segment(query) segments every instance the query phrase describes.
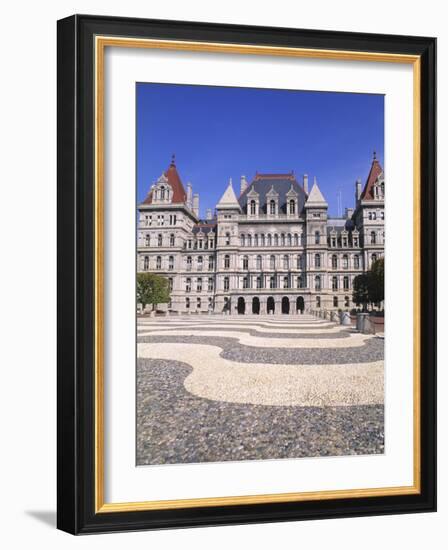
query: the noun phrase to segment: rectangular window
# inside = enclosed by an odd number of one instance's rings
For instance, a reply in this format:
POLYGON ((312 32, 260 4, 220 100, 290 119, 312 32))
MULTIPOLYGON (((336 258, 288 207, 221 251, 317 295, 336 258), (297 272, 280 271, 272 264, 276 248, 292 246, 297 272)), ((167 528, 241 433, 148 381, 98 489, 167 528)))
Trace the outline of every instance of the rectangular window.
POLYGON ((213 282, 213 278, 209 277, 211 278, 208 278, 208 290, 209 292, 213 291, 214 286, 213 282))
POLYGON ((224 290, 227 291, 229 290, 229 279, 230 278, 226 277, 224 279, 224 290))
POLYGON ((186 281, 186 285, 185 290, 187 293, 191 292, 191 278, 187 278, 186 281))
POLYGON ((198 278, 197 281, 197 291, 200 292, 202 291, 202 278, 198 278))

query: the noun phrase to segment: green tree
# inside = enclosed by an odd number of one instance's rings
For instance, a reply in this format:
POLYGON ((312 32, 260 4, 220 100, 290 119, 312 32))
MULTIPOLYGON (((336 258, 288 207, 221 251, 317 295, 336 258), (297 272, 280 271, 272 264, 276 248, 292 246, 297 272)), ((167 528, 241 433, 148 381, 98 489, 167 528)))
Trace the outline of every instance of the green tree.
POLYGON ((163 303, 168 303, 170 299, 169 285, 167 279, 159 275, 152 273, 137 273, 137 302, 142 304, 143 311, 148 304, 152 304, 154 310, 156 304, 163 303))
POLYGON ((384 300, 384 258, 381 258, 373 262, 371 269, 369 273, 369 301, 372 303, 378 304, 384 300))
POLYGON ((363 310, 366 310, 367 306, 371 301, 369 296, 370 280, 370 273, 368 272, 363 274, 357 275, 353 280, 353 300, 358 306, 361 305, 363 306, 363 310))

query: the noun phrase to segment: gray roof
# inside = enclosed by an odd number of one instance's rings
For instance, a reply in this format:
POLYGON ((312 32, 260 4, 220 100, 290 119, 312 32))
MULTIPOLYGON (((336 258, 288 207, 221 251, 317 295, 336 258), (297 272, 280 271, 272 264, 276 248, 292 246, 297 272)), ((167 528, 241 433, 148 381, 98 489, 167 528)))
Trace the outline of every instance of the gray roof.
POLYGON ((297 193, 298 207, 298 212, 302 211, 307 196, 302 187, 296 180, 293 174, 258 174, 239 198, 238 201, 244 213, 247 213, 247 205, 248 199, 247 195, 253 188, 259 195, 259 199, 260 213, 267 213, 267 201, 266 194, 273 188, 278 195, 279 213, 286 213, 287 193, 292 188, 297 193))
POLYGON ((197 224, 194 226, 192 231, 194 235, 195 234, 199 233, 201 231, 205 234, 216 231, 216 219, 213 220, 202 220, 197 224))
POLYGON ((348 220, 344 218, 329 218, 327 221, 327 233, 328 235, 334 230, 338 236, 344 229, 350 232, 351 230, 355 229, 355 225, 351 219, 348 220))

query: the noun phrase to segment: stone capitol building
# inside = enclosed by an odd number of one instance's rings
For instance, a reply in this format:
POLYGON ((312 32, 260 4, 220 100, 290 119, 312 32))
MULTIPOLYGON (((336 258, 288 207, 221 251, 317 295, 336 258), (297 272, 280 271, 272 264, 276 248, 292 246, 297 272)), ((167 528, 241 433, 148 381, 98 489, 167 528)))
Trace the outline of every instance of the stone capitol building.
POLYGON ((176 167, 174 156, 168 168, 153 184, 143 202, 138 205, 137 249, 137 272, 156 272, 169 280, 171 299, 170 304, 159 304, 158 309, 181 313, 274 314, 299 314, 311 309, 346 310, 355 307, 352 297, 352 287, 355 276, 368 270, 374 261, 384 255, 384 172, 375 154, 364 187, 359 179, 355 183, 355 208, 345 208, 345 217, 328 217, 328 206, 315 178, 310 190, 307 174, 299 184, 293 172, 281 174, 257 173, 250 183, 243 175, 237 192, 230 181, 214 211, 208 209, 204 220, 199 214, 199 195, 193 192, 190 182, 184 187, 176 167))

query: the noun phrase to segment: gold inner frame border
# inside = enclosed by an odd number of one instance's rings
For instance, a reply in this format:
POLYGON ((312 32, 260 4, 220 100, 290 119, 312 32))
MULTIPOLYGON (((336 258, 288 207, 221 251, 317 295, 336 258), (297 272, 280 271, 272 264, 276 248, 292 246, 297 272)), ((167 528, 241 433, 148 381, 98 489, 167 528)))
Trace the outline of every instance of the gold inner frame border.
POLYGON ((420 187, 421 144, 420 139, 421 111, 421 56, 384 53, 332 50, 222 43, 96 36, 94 44, 95 74, 95 215, 95 289, 95 352, 94 356, 95 404, 94 410, 95 424, 95 458, 94 462, 95 494, 94 513, 100 513, 159 510, 269 503, 296 502, 323 500, 421 494, 421 428, 420 417, 421 397, 420 376, 421 372, 420 349, 420 312, 421 244, 420 187), (413 240, 414 260, 413 269, 414 335, 413 353, 413 485, 375 488, 283 493, 133 502, 105 503, 104 498, 104 258, 104 57, 106 47, 138 48, 216 53, 294 57, 318 59, 398 63, 413 64, 413 207, 414 229, 413 240))

